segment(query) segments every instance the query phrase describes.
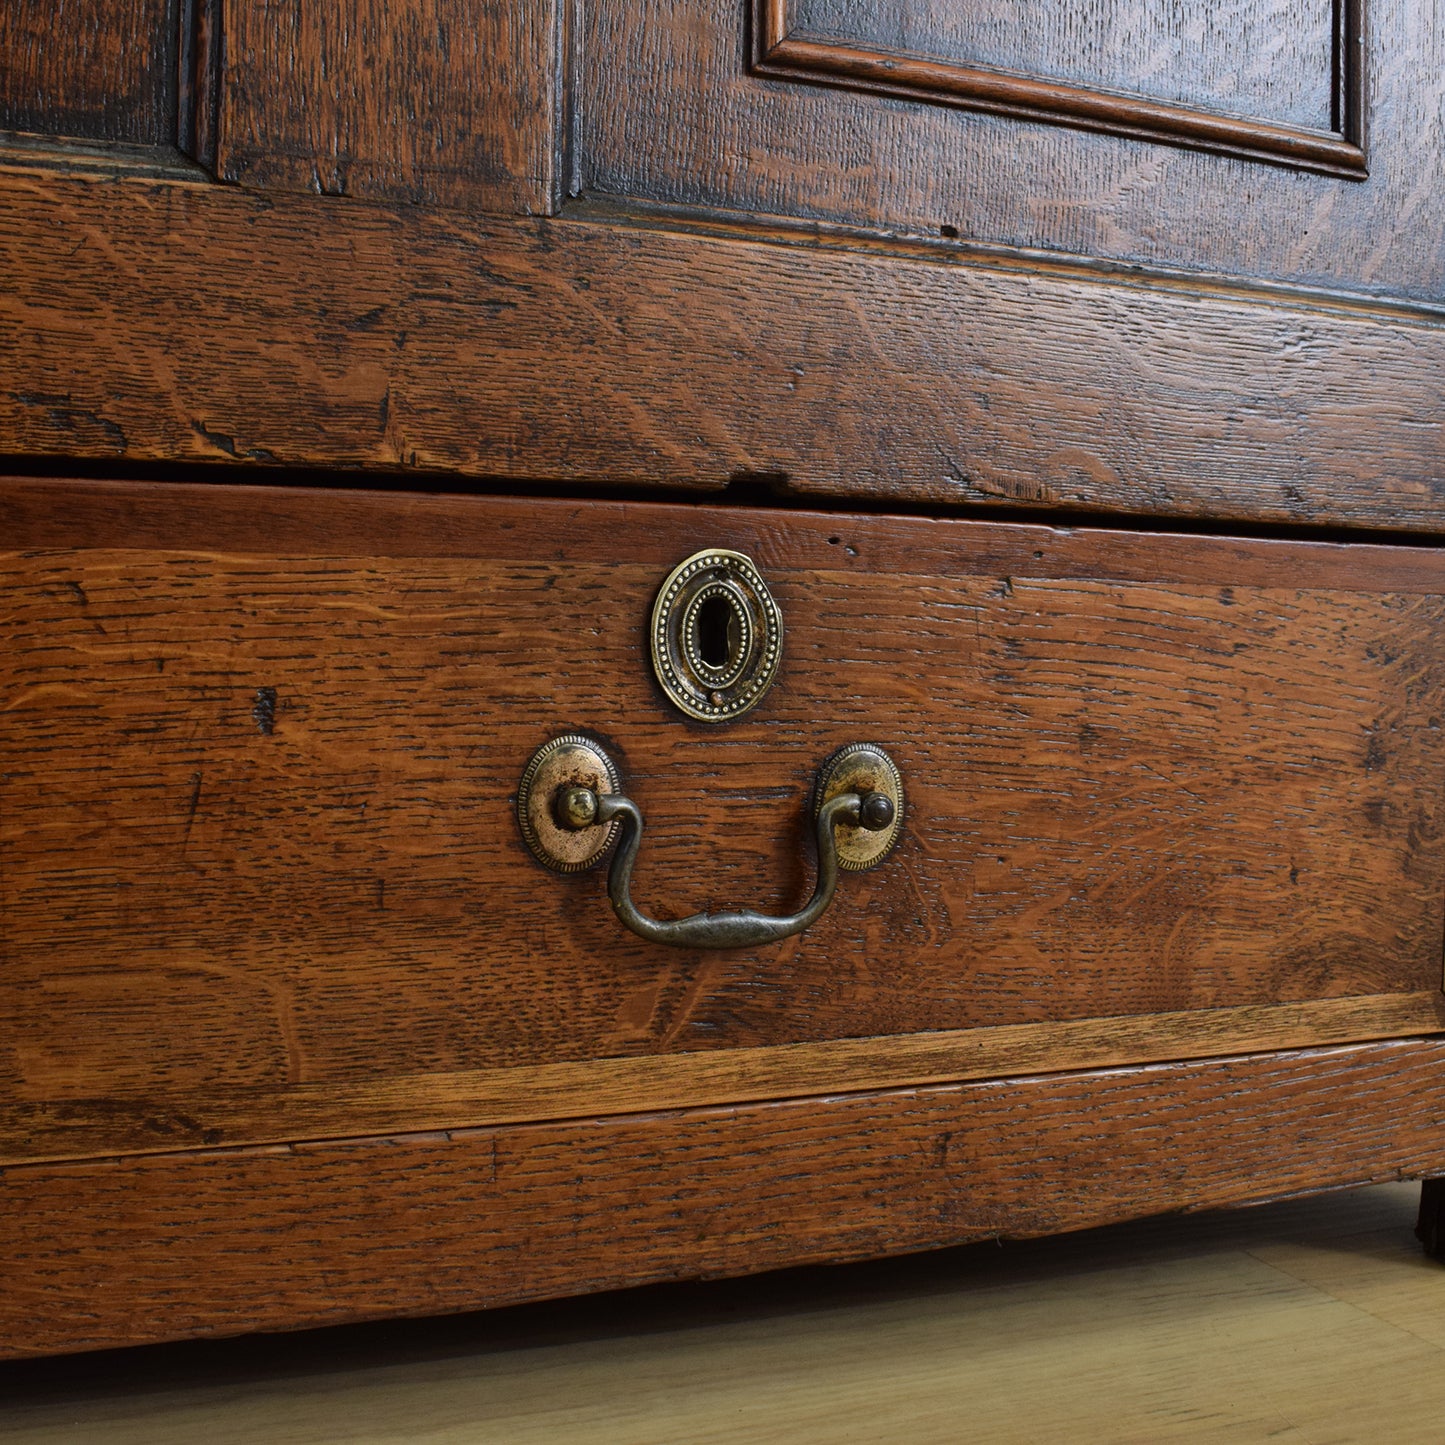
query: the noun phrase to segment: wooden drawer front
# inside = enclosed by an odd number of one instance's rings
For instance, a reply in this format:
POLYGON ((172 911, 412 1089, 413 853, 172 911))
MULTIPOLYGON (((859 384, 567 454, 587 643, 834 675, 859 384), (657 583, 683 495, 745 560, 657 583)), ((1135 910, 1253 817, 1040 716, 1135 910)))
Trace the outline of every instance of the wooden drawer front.
POLYGON ((1426 550, 1055 531, 1048 528, 718 508, 17 481, 3 487, 6 593, 0 1086, 5 1160, 68 1157, 589 1114, 1416 1033, 1441 1026, 1442 561, 1426 550), (839 745, 864 738, 891 750, 909 789, 904 840, 878 871, 844 879, 832 909, 806 934, 760 950, 699 954, 647 944, 624 932, 607 906, 603 875, 552 876, 525 851, 512 811, 519 773, 534 747, 566 730, 604 738, 648 821, 635 893, 663 917, 724 905, 787 911, 812 886, 802 809, 817 765, 839 745), (708 544, 747 552, 769 582, 788 629, 780 680, 753 714, 724 728, 686 722, 662 697, 647 663, 646 622, 656 588, 675 562, 708 544))

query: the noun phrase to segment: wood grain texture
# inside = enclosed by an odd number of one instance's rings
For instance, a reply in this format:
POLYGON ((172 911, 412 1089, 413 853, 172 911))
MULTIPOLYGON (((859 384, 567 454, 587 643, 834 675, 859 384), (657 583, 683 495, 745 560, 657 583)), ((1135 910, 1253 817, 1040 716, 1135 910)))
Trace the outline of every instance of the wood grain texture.
POLYGON ((225 7, 226 56, 219 165, 224 177, 261 190, 289 190, 531 214, 553 211, 558 184, 560 92, 559 6, 552 0, 502 5, 483 0, 347 0, 341 4, 302 6, 279 0, 229 0, 225 7))
POLYGON ((565 547, 596 550, 598 539, 640 518, 660 524, 630 527, 631 559, 667 571, 677 561, 675 540, 662 519, 717 520, 765 566, 781 561, 780 540, 808 566, 911 577, 943 574, 961 565, 1026 579, 1112 579, 1145 583, 1207 583, 1223 568, 1241 586, 1274 587, 1283 576, 1309 590, 1371 592, 1388 575, 1392 593, 1431 597, 1441 590, 1442 553, 1433 546, 1398 546, 1354 540, 1345 543, 1085 528, 814 510, 549 498, 488 498, 432 492, 60 479, 0 476, 0 517, 6 536, 34 549, 112 549, 123 535, 128 550, 172 549, 323 555, 372 555, 383 537, 387 557, 426 559, 484 557, 507 562, 536 562, 542 553, 565 561, 565 547))
POLYGON ((1437 991, 1278 1005, 1236 1007, 785 1045, 664 1054, 219 1090, 202 1086, 134 1096, 11 1102, 0 1106, 0 1165, 155 1154, 354 1135, 428 1131, 771 1100, 1043 1072, 1097 1068, 1402 1037, 1445 1031, 1445 1001, 1437 991))
POLYGON ((1359 63, 1358 48, 1342 42, 1347 29, 1330 0, 1303 5, 1254 0, 1226 7, 1195 2, 1163 10, 1131 0, 1101 0, 1044 8, 1034 5, 879 4, 869 8, 835 0, 756 0, 754 74, 858 87, 909 99, 964 106, 1030 120, 1044 120, 1358 177, 1367 175, 1352 67, 1359 63))
POLYGON ((180 0, 8 0, 0 10, 0 129, 168 146, 175 141, 177 102, 177 46, 180 33, 180 0))
MULTIPOLYGON (((1344 179, 1051 124, 749 74, 754 55, 734 0, 638 0, 631 4, 588 3, 582 6, 579 83, 579 190, 583 194, 802 219, 1149 265, 1186 268, 1437 299, 1445 292, 1445 152, 1432 140, 1445 91, 1445 38, 1432 6, 1411 0, 1373 2, 1363 38, 1345 36, 1345 50, 1360 48, 1359 82, 1349 94, 1367 97, 1369 179, 1344 179)), ((1149 26, 1143 24, 1112 63, 1082 44, 1074 58, 1094 66, 1154 64, 1163 74, 1184 61, 1182 36, 1146 56, 1149 26)), ((882 1, 849 8, 851 27, 881 36, 890 16, 995 14, 995 6, 901 7, 882 1)), ((1227 35, 1241 12, 1281 14, 1284 6, 1209 6, 1211 22, 1227 35)), ((1096 17, 1099 4, 1066 3, 1025 8, 1034 16, 1096 17)), ((949 49, 946 23, 926 25, 935 49, 949 49)), ((1291 6, 1286 27, 1314 28, 1291 6)), ((888 75, 874 65, 864 82, 888 85, 888 75)), ((1150 15, 1180 14, 1180 6, 1155 7, 1150 15)))
MULTIPOLYGON (((437 1109, 458 1087, 430 1075, 1094 1019, 1440 993, 1444 849, 1437 820, 1445 562, 1427 550, 1056 535, 1039 528, 646 505, 14 483, 7 497, 3 880, 5 964, 0 1059, 14 1149, 51 1151, 70 1129, 85 1150, 155 1147, 284 1126, 289 1089, 316 1084, 337 1119, 355 1087, 382 1083, 382 1107, 437 1109), (598 875, 558 878, 531 860, 511 814, 523 763, 547 737, 579 728, 605 739, 649 822, 636 893, 663 917, 739 904, 781 912, 809 887, 803 808, 815 769, 833 749, 859 737, 882 741, 903 768, 909 797, 906 837, 884 869, 847 879, 836 905, 811 931, 774 948, 700 956, 637 941, 611 917, 598 875), (758 710, 724 730, 686 724, 663 700, 646 662, 645 621, 655 590, 676 560, 710 543, 752 555, 784 613, 788 643, 780 679, 758 710)), ((1436 1009, 1417 997, 1394 1026, 1432 1027, 1436 1009)), ((784 1065, 787 1093, 810 1087, 784 1065)))
POLYGON ((176 146, 93 140, 0 131, 0 173, 58 176, 83 176, 92 181, 152 181, 206 184, 212 179, 204 166, 197 163, 188 149, 176 146))
POLYGON ((1044 1234, 1172 1209, 1233 1204, 1338 1185, 1426 1175, 1445 1164, 1445 1041, 1421 1041, 629 1117, 100 1163, 20 1167, 0 1173, 0 1251, 7 1286, 0 1294, 0 1353, 15 1356, 201 1335, 459 1310, 650 1281, 746 1273, 786 1264, 871 1257, 990 1237, 1044 1234))
POLYGON ((11 453, 424 469, 505 478, 720 487, 737 474, 768 476, 800 493, 962 505, 1004 505, 1439 530, 1445 517, 1445 407, 1436 379, 1445 366, 1445 330, 1432 321, 1300 297, 1254 297, 1169 284, 1146 288, 1066 270, 960 265, 946 251, 907 258, 864 250, 764 244, 590 224, 534 222, 478 228, 439 215, 179 185, 100 185, 12 172, 0 180, 0 430, 11 453))
POLYGON ((893 54, 1022 75, 1325 131, 1331 130, 1336 0, 1226 0, 1226 4, 1184 0, 1164 8, 1133 0, 1070 0, 1046 8, 1013 0, 867 0, 760 0, 765 43, 792 35, 861 46, 893 54))
POLYGON ((179 85, 175 140, 181 152, 210 171, 215 170, 219 125, 219 110, 222 73, 222 18, 223 0, 187 0, 181 27, 178 69, 179 85))

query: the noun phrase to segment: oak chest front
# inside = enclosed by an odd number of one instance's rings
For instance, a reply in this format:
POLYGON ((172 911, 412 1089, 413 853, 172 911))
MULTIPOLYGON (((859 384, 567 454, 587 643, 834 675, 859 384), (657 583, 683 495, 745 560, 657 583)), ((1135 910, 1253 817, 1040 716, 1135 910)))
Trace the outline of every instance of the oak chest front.
POLYGON ((83 46, 48 46, 46 8, 25 0, 0 21, 0 424, 5 726, 0 742, 0 1353, 21 1354, 480 1306, 657 1280, 920 1249, 1443 1169, 1445 642, 1441 144, 1410 118, 1438 110, 1445 41, 1431 0, 1246 7, 1235 31, 1077 0, 1012 17, 965 1, 493 4, 358 0, 322 12, 91 0, 83 46), (676 625, 703 683, 691 705, 669 695, 654 603, 695 556, 743 559, 676 625), (564 739, 606 761, 530 789, 540 748, 564 739), (549 870, 536 821, 597 864, 549 870), (836 772, 858 747, 897 770, 885 807, 882 771, 836 772))

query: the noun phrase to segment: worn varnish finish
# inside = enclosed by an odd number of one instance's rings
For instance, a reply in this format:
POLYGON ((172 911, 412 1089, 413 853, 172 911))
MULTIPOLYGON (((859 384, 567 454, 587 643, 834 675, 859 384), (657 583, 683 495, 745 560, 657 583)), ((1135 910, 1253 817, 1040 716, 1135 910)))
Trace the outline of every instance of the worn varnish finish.
POLYGON ((549 214, 558 204, 562 158, 562 29, 555 3, 533 0, 513 12, 492 3, 441 4, 434 0, 356 0, 319 7, 200 0, 68 0, 58 5, 17 0, 0 15, 0 129, 181 150, 228 180, 255 190, 297 191, 525 214, 549 214))
MULTIPOLYGON (((668 507, 253 492, 228 508, 204 489, 14 485, 9 520, 5 840, 7 1136, 14 1151, 51 1153, 70 1127, 91 1151, 280 1131, 289 1086, 319 1085, 341 1119, 347 1087, 420 1079, 421 1107, 438 1107, 424 1076, 575 1061, 1394 995, 1418 996, 1396 1028, 1433 1026, 1441 978, 1442 845, 1434 809, 1441 759, 1441 569, 1434 553, 1273 544, 1055 536, 1044 529, 668 507), (809 888, 804 807, 815 769, 834 748, 861 736, 885 744, 906 775, 910 822, 888 866, 844 881, 833 909, 807 933, 773 948, 700 956, 637 941, 610 914, 599 875, 558 879, 530 859, 511 814, 520 768, 546 737, 578 728, 606 738, 649 822, 636 895, 663 917, 738 904, 786 912, 809 888), (654 591, 675 561, 711 542, 753 555, 783 611, 789 644, 779 680, 755 714, 723 730, 684 724, 662 699, 648 665, 644 624, 654 591), (241 1109, 204 1103, 239 1090, 259 1093, 241 1109)), ((806 1059, 783 1091, 807 1088, 806 1059)))
POLYGON ((0 11, 0 129, 156 145, 173 144, 176 138, 178 41, 181 33, 181 0, 6 0, 0 11))
MULTIPOLYGON (((1041 251, 1440 299, 1445 241, 1445 152, 1433 139, 1445 91, 1445 32, 1426 0, 1370 0, 1360 65, 1369 178, 1365 180, 1302 172, 1278 152, 1271 164, 1005 115, 954 109, 922 98, 858 93, 836 72, 825 85, 754 73, 742 6, 731 0, 638 0, 621 6, 597 0, 582 6, 578 186, 583 194, 855 225, 1041 251)), ((1085 71, 1138 78, 1118 88, 1149 94, 1193 89, 1183 38, 1158 46, 1142 21, 1121 46, 1108 46, 1101 11, 1130 9, 1096 0, 1062 0, 1047 6, 1024 6, 1013 44, 1048 24, 1078 37, 1069 59, 1085 71)), ((1208 10, 1220 67, 1246 72, 1266 53, 1281 95, 1303 88, 1328 95, 1332 80, 1319 55, 1294 51, 1291 36, 1318 34, 1317 8, 1251 0, 1208 10)), ((901 6, 891 0, 849 6, 834 35, 883 39, 908 14, 923 33, 911 37, 930 56, 961 50, 951 16, 1000 13, 998 5, 901 6)), ((1241 99, 1219 108, 1253 117, 1258 105, 1233 74, 1220 88, 1241 99)), ((818 63, 841 63, 840 48, 825 37, 809 55, 818 63)), ((1235 144, 1248 145, 1249 123, 1235 127, 1235 144)), ((875 67, 858 84, 888 83, 875 67)), ((1149 15, 1178 14, 1181 7, 1149 7, 1149 15)), ((844 10, 809 0, 805 11, 844 10)), ((907 86, 907 68, 891 82, 907 86)))
POLYGON ((54 1352, 177 1337, 473 1308, 560 1293, 910 1251, 978 1238, 1052 1233, 1177 1207, 1239 1203, 1339 1184, 1417 1176, 1445 1164, 1445 1042, 1420 1041, 641 1116, 96 1163, 21 1167, 0 1172, 0 1255, 11 1275, 0 1295, 0 1354, 54 1352))
POLYGON ((17 481, 0 490, 7 563, 0 941, 0 1337, 12 1353, 448 1308, 660 1278, 882 1252, 1442 1168, 1441 918, 1441 552, 1360 545, 1364 528, 1440 536, 1445 519, 1444 41, 1429 0, 1371 0, 1358 65, 1350 0, 1328 65, 1325 12, 1260 0, 1212 10, 1200 46, 1128 21, 1133 0, 1062 0, 1005 55, 955 6, 794 0, 814 39, 749 32, 750 0, 398 1, 22 5, 0 20, 1 128, 0 211, 0 450, 16 459, 98 458, 129 479, 154 462, 333 468, 510 486, 519 500, 17 481), (876 740, 903 764, 910 804, 905 843, 883 871, 849 879, 818 928, 773 950, 697 958, 644 945, 618 929, 596 876, 558 880, 525 854, 510 812, 520 765, 547 736, 580 727, 602 735, 649 819, 637 897, 665 916, 718 905, 790 908, 810 884, 801 817, 813 772, 838 743, 876 740), (753 554, 789 618, 783 680, 747 722, 718 733, 679 721, 647 678, 643 631, 653 589, 682 555, 718 543, 753 554), (1051 530, 882 516, 898 506, 1336 527, 1345 547, 1051 530), (527 501, 557 484, 723 491, 732 482, 881 515, 527 501), (1092 118, 1127 135, 955 105, 970 60, 1014 66, 1036 101, 1108 91, 1092 118), (1134 123, 1150 108, 1189 112, 1162 141, 1134 123))
POLYGON ((446 470, 526 483, 561 479, 717 487, 743 474, 816 495, 1436 529, 1443 525, 1445 330, 1420 318, 1186 288, 1143 289, 1073 272, 961 267, 948 257, 772 245, 591 224, 478 224, 343 203, 323 227, 315 200, 175 185, 104 185, 0 173, 0 272, 28 279, 0 297, 0 431, 10 452, 446 470))
POLYGON ((556 0, 532 0, 514 7, 479 0, 353 0, 321 6, 276 6, 233 0, 226 7, 222 145, 218 162, 222 176, 252 188, 398 200, 505 212, 546 213, 554 208, 558 186, 561 40, 556 0))
POLYGON ((205 1147, 523 1122, 745 1102, 1072 1069, 1092 1068, 1400 1037, 1445 1029, 1445 1003, 1438 990, 1290 1004, 1236 1007, 785 1045, 701 1050, 449 1072, 405 1073, 368 1078, 218 1089, 201 1086, 132 1095, 13 1103, 0 1112, 0 1164, 179 1152, 205 1147))

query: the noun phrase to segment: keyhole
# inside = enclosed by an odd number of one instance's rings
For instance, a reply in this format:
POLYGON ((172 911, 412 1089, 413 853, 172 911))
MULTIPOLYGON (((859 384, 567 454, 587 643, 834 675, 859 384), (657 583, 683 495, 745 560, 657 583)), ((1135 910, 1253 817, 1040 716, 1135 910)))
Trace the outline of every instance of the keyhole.
POLYGON ((716 595, 703 600, 696 612, 696 643, 698 655, 707 666, 719 670, 725 668, 735 656, 741 641, 741 631, 735 611, 726 598, 716 595))

